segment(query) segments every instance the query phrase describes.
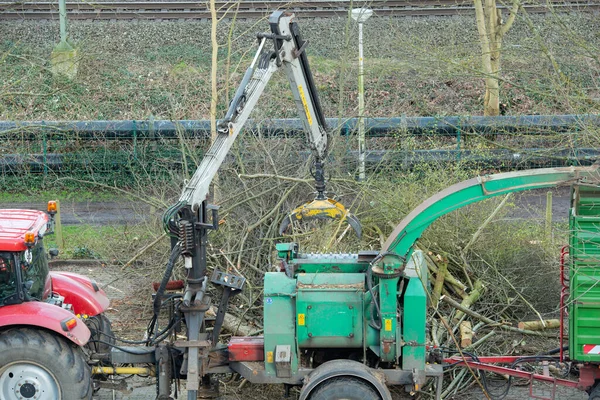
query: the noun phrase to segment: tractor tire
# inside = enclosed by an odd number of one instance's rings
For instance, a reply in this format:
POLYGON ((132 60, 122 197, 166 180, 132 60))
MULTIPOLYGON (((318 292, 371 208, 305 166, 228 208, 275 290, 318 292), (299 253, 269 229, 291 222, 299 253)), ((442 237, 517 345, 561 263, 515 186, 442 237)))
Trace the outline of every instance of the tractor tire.
POLYGON ((91 370, 84 357, 82 349, 56 334, 38 329, 26 328, 17 328, 0 333, 0 399, 5 400, 20 400, 24 399, 47 400, 79 400, 92 398, 92 389, 91 370))
POLYGON ((310 396, 308 400, 381 400, 381 398, 377 391, 368 383, 362 380, 352 377, 337 377, 326 380, 317 387, 310 396))
POLYGON ((90 341, 86 345, 86 347, 95 353, 105 354, 109 354, 115 343, 115 339, 110 320, 103 314, 100 314, 93 317, 90 317, 84 320, 91 333, 90 341))

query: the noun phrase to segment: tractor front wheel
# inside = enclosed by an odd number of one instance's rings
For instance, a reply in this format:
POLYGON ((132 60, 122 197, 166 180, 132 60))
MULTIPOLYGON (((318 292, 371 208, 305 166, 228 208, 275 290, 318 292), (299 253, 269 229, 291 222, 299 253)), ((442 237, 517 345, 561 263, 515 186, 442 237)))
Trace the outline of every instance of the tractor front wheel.
POLYGON ((28 328, 11 329, 0 333, 0 398, 4 400, 19 400, 23 399, 44 400, 72 400, 91 399, 92 389, 91 372, 81 349, 59 336, 46 331, 28 328))

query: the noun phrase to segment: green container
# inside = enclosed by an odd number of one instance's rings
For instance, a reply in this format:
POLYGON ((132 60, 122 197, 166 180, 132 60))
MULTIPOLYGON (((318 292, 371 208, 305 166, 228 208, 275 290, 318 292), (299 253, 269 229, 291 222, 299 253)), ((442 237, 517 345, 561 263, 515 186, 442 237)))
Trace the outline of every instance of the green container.
POLYGON ((571 234, 570 239, 570 297, 568 302, 570 315, 569 326, 569 342, 570 356, 572 360, 600 362, 600 189, 586 186, 575 186, 573 194, 573 206, 571 210, 569 225, 571 234))

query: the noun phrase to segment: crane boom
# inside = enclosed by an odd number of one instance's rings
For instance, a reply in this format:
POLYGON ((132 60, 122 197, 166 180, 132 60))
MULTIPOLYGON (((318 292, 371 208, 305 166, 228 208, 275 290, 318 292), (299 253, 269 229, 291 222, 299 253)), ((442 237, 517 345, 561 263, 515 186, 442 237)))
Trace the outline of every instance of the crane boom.
POLYGON ((271 33, 258 35, 259 45, 256 55, 248 68, 223 120, 218 121, 216 138, 191 179, 184 188, 179 200, 196 210, 207 198, 211 182, 223 162, 233 143, 243 128, 273 74, 282 67, 285 71, 313 153, 317 162, 322 162, 327 153, 328 145, 328 138, 325 121, 310 70, 307 57, 304 51, 307 44, 302 38, 293 14, 278 11, 272 14, 269 19, 271 33), (273 48, 268 47, 268 42, 272 42, 273 48))

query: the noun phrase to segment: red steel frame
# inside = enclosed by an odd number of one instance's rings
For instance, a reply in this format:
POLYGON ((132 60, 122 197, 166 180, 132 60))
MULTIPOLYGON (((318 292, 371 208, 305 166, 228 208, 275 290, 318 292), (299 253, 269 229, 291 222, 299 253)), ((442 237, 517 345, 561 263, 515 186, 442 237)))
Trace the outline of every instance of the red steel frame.
POLYGON ((445 363, 452 364, 459 366, 468 366, 474 369, 489 371, 495 373, 508 375, 519 378, 529 379, 530 381, 537 380, 563 386, 577 388, 581 388, 579 382, 565 379, 557 378, 550 376, 542 375, 502 366, 492 365, 496 363, 501 364, 511 364, 518 360, 523 360, 523 356, 490 356, 486 357, 478 357, 478 362, 469 357, 461 358, 457 357, 447 358, 444 361, 445 363))
MULTIPOLYGON (((528 379, 531 381, 536 380, 551 383, 555 386, 557 385, 575 388, 581 390, 589 390, 600 377, 600 369, 597 364, 584 363, 579 365, 579 380, 575 381, 537 374, 503 366, 492 364, 512 364, 518 360, 523 360, 523 356, 490 356, 478 357, 478 362, 469 357, 459 358, 461 357, 453 357, 444 359, 444 363, 459 366, 468 366, 473 369, 483 370, 501 374, 509 375, 514 377, 528 379)), ((557 356, 556 361, 560 361, 557 356)))
POLYGON ((560 300, 560 326, 559 347, 560 345, 559 354, 559 358, 560 362, 564 362, 564 318, 566 313, 565 304, 565 298, 569 295, 568 291, 569 287, 565 278, 565 259, 569 251, 569 247, 570 246, 566 245, 561 248, 560 259, 560 283, 561 287, 560 300))

